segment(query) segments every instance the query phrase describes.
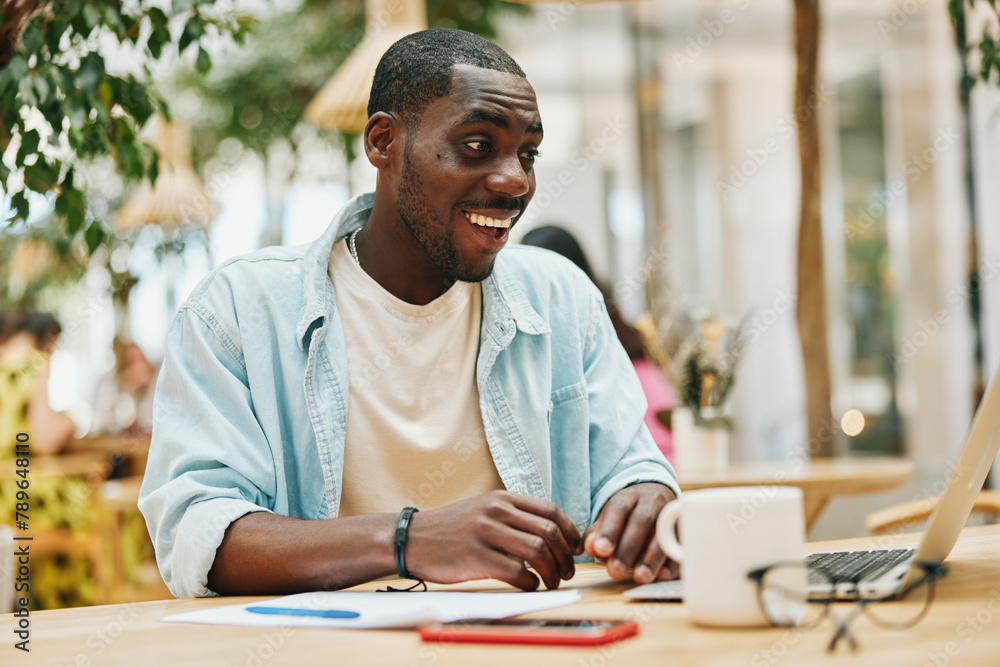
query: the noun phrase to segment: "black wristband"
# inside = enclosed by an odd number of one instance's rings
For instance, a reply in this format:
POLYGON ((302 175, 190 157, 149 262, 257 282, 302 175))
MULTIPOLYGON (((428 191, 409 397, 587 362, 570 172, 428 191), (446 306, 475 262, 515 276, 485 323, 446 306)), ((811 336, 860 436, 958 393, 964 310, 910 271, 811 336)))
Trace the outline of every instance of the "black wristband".
POLYGON ((413 507, 406 507, 400 513, 393 541, 394 547, 395 561, 399 577, 414 580, 420 581, 420 578, 414 576, 407 570, 405 562, 405 548, 407 543, 409 527, 412 515, 419 510, 413 507))

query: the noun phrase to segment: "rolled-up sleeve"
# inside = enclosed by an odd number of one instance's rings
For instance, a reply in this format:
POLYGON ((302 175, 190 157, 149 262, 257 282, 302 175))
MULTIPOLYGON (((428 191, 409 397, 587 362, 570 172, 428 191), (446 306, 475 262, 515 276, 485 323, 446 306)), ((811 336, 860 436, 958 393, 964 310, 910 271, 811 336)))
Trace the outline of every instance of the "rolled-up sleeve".
POLYGON ((207 586, 208 574, 228 525, 250 512, 273 511, 276 480, 273 459, 266 439, 255 416, 242 351, 235 338, 215 316, 191 303, 184 306, 169 329, 165 356, 155 393, 152 443, 138 503, 154 545, 159 570, 170 591, 177 597, 215 596, 207 586))
POLYGON ((617 491, 636 483, 655 482, 668 486, 679 498, 680 489, 673 469, 656 446, 644 422, 647 403, 634 368, 619 341, 602 300, 597 296, 593 299, 584 342, 584 369, 590 412, 591 520, 595 522, 606 503, 617 491))

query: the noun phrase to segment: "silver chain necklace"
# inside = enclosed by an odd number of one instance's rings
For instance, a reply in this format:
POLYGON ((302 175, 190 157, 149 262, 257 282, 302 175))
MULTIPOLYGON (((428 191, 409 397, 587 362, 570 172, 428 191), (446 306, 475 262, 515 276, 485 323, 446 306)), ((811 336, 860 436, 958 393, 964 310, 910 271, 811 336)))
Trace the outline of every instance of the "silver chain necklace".
POLYGON ((360 267, 360 263, 356 247, 356 239, 360 231, 360 227, 352 233, 348 240, 349 250, 352 257, 356 264, 360 267))

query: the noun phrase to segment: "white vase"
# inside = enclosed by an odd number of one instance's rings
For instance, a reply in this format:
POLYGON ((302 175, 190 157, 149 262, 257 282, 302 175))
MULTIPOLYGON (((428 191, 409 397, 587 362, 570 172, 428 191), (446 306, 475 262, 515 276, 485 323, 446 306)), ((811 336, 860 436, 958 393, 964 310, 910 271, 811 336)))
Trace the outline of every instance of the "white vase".
POLYGON ((696 425, 692 411, 686 407, 677 407, 672 410, 671 422, 673 441, 674 461, 678 470, 682 472, 690 470, 724 470, 729 464, 729 434, 726 429, 701 427, 696 425))

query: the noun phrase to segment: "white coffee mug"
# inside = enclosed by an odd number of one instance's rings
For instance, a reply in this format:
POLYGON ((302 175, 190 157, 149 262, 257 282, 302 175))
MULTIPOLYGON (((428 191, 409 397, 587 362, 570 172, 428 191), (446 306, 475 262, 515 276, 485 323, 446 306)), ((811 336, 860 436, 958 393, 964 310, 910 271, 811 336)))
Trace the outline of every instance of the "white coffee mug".
POLYGON ((684 493, 682 499, 673 501, 663 508, 657 520, 656 536, 665 553, 680 564, 684 591, 684 603, 696 623, 717 626, 749 626, 769 623, 758 606, 756 584, 746 576, 752 570, 779 562, 802 559, 804 555, 804 523, 802 491, 797 487, 754 486, 704 489, 684 493), (675 529, 680 518, 680 544, 676 539, 675 529))

